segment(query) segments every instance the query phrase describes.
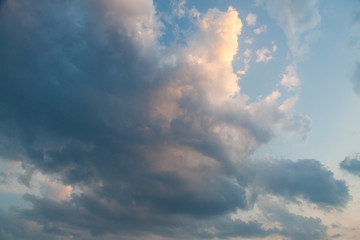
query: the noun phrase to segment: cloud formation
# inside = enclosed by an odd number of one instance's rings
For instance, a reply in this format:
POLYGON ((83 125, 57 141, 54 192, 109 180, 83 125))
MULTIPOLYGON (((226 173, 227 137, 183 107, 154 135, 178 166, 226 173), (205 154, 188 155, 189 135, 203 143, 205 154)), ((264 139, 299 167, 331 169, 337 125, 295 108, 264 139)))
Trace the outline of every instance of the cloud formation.
POLYGON ((260 26, 260 27, 253 30, 254 33, 258 35, 262 33, 267 31, 267 26, 265 25, 264 25, 260 26))
POLYGON ((271 52, 270 50, 266 48, 264 48, 256 50, 256 53, 257 57, 256 62, 262 62, 267 63, 272 59, 271 52))
POLYGON ((287 66, 280 83, 283 86, 289 91, 290 91, 299 86, 300 82, 299 78, 297 76, 296 70, 294 66, 292 65, 288 65, 290 66, 287 66))
MULTIPOLYGON (((106 238, 111 239, 138 239, 156 236, 173 239, 186 239, 248 237, 263 238, 270 235, 279 235, 298 240, 297 231, 290 224, 304 221, 318 228, 312 239, 323 239, 321 222, 280 211, 288 221, 279 220, 280 227, 267 228, 262 222, 230 218, 230 214, 239 210, 250 211, 257 200, 248 193, 277 195, 291 201, 298 197, 318 205, 328 207, 343 207, 348 199, 347 185, 338 180, 317 161, 313 160, 267 162, 265 168, 252 163, 251 155, 275 136, 274 128, 306 135, 311 125, 309 118, 291 111, 291 106, 285 108, 278 90, 252 103, 240 89, 237 76, 233 70, 232 62, 239 49, 238 38, 242 29, 242 23, 233 7, 224 12, 214 8, 194 17, 195 32, 187 37, 182 45, 167 47, 160 43, 162 25, 151 0, 124 1, 108 0, 84 2, 77 0, 68 3, 40 0, 30 3, 25 0, 17 0, 16 5, 11 1, 4 2, 0 15, 0 45, 0 76, 3 84, 0 90, 0 140, 1 157, 7 161, 21 161, 25 171, 19 181, 30 188, 35 170, 47 176, 40 185, 40 194, 25 194, 24 198, 31 207, 14 208, 12 212, 0 215, 1 237, 5 239, 54 239, 58 237, 84 239, 106 238), (327 191, 315 196, 320 187, 310 185, 309 179, 322 184, 327 191)), ((177 13, 182 17, 186 8, 180 4, 177 13)), ((264 208, 262 214, 267 215, 269 210, 264 208)))
POLYGON ((296 202, 296 198, 300 197, 309 201, 323 208, 332 207, 345 206, 349 198, 349 194, 348 189, 344 181, 336 180, 332 172, 324 168, 319 161, 315 160, 306 159, 295 162, 287 160, 279 160, 272 163, 261 163, 261 165, 256 167, 258 170, 257 178, 255 182, 264 189, 270 193, 283 197, 296 202))
POLYGON ((249 26, 254 26, 256 23, 257 18, 256 14, 249 13, 246 18, 246 21, 249 26))
POLYGON ((360 154, 356 154, 355 156, 351 157, 349 156, 344 159, 340 164, 340 167, 344 170, 348 172, 357 176, 360 176, 360 154))
POLYGON ((317 0, 296 1, 292 0, 279 0, 269 1, 257 0, 257 4, 263 4, 271 16, 276 20, 279 25, 284 31, 289 40, 289 46, 294 56, 301 56, 307 53, 308 49, 308 45, 311 41, 313 37, 314 31, 320 24, 321 18, 317 6, 317 0))

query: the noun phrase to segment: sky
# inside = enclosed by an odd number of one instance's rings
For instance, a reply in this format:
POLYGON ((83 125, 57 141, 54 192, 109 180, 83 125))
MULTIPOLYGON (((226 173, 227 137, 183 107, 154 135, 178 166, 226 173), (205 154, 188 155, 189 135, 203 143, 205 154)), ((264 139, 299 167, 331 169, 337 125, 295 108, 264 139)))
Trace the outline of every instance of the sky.
POLYGON ((239 239, 270 240, 356 240, 360 234, 360 1, 290 0, 207 0, 87 0, 0 0, 0 240, 116 240, 239 239))

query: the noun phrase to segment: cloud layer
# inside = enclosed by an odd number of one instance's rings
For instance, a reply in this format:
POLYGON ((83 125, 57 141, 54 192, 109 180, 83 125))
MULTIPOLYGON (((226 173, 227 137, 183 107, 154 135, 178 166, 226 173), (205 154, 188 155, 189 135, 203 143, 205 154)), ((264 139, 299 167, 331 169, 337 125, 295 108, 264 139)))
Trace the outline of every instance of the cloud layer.
MULTIPOLYGON (((270 194, 291 202, 300 198, 322 207, 332 208, 343 207, 349 199, 348 190, 344 182, 338 180, 316 160, 300 160, 296 162, 285 160, 270 160, 259 166, 251 156, 260 146, 269 142, 275 135, 275 128, 306 135, 311 122, 308 117, 290 111, 279 98, 281 93, 277 91, 253 103, 240 90, 237 76, 232 69, 232 61, 238 50, 238 37, 241 33, 242 23, 236 10, 230 6, 225 13, 214 8, 193 18, 196 31, 184 40, 185 44, 167 47, 160 43, 162 25, 151 0, 126 1, 111 0, 58 2, 16 0, 3 3, 0 15, 0 58, 2 86, 0 90, 0 156, 7 161, 21 161, 26 172, 20 177, 20 182, 30 187, 33 174, 38 171, 50 178, 41 183, 41 195, 29 194, 23 195, 30 207, 12 209, 11 213, 1 214, 0 236, 5 239, 52 239, 65 238, 88 239, 95 238, 150 239, 155 236, 173 239, 187 239, 245 237, 263 238, 270 235, 281 235, 296 240, 311 233, 311 239, 325 239, 326 233, 320 220, 295 215, 282 208, 272 212, 264 206, 262 213, 268 221, 277 221, 281 227, 267 228, 265 223, 231 218, 229 214, 239 210, 251 211, 258 197, 270 194), (290 225, 304 222, 304 231, 290 225)), ((6 181, 6 174, 1 174, 1 181, 6 181)))

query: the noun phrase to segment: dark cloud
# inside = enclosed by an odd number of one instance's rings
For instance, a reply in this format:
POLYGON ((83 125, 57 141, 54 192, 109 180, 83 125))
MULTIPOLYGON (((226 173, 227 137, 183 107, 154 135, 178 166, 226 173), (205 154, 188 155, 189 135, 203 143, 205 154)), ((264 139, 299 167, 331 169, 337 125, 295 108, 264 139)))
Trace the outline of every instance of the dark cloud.
POLYGON ((340 163, 340 167, 344 170, 348 172, 357 176, 360 176, 360 156, 359 154, 353 157, 347 157, 340 163))
MULTIPOLYGON (((153 9, 146 5, 132 9, 132 4, 121 6, 128 1, 118 1, 120 13, 114 14, 106 3, 114 1, 75 1, 17 0, 17 4, 0 13, 0 80, 0 155, 8 161, 21 161, 25 172, 18 180, 30 188, 33 172, 38 171, 49 177, 56 177, 64 184, 73 186, 76 190, 69 200, 58 201, 28 194, 23 197, 32 207, 18 209, 0 219, 3 223, 23 219, 16 224, 1 224, 3 239, 51 239, 57 236, 75 236, 79 239, 89 239, 108 234, 115 234, 126 239, 126 234, 137 237, 153 234, 180 239, 247 237, 261 237, 277 234, 298 239, 294 234, 320 240, 321 234, 313 231, 305 235, 289 225, 286 230, 267 229, 257 221, 232 220, 226 215, 239 209, 250 210, 256 198, 248 198, 246 190, 255 181, 255 185, 290 199, 301 197, 322 206, 344 206, 348 198, 348 191, 344 183, 334 179, 332 173, 313 160, 292 161, 280 161, 260 167, 248 165, 248 158, 259 146, 273 139, 272 125, 285 118, 276 105, 266 102, 255 106, 253 113, 241 108, 209 105, 209 98, 202 85, 191 86, 204 78, 207 83, 212 77, 180 58, 187 53, 179 53, 178 64, 164 63, 152 31, 146 32, 148 22, 131 22, 145 17, 153 9), (35 223, 40 232, 25 238, 24 226, 29 222, 35 223), (161 111, 170 106, 176 110, 171 119, 161 111), (178 88, 181 93, 174 105, 166 97, 178 94, 178 88), (184 85, 177 83, 185 70, 184 85), (239 143, 231 142, 234 132, 239 143), (145 32, 135 31, 140 25, 145 32), (175 91, 166 91, 174 86, 175 91)), ((283 126, 289 130, 310 127, 304 118, 283 126)), ((306 219, 323 231, 318 219, 306 219)), ((299 218, 293 218, 296 224, 299 218)))
POLYGON ((26 224, 26 221, 13 211, 5 211, 0 208, 0 238, 3 240, 22 240, 33 239, 46 240, 44 239, 54 240, 58 237, 51 234, 47 234, 41 231, 41 228, 38 229, 36 223, 30 224, 26 224))
POLYGON ((345 206, 349 199, 349 191, 344 181, 335 179, 333 173, 325 168, 319 161, 315 160, 306 159, 294 162, 289 160, 280 160, 268 164, 264 163, 256 168, 261 170, 257 172, 256 182, 266 191, 273 194, 282 196, 295 202, 297 197, 301 197, 322 207, 341 207, 345 206))
POLYGON ((91 233, 96 236, 106 233, 118 234, 123 235, 129 234, 141 236, 150 233, 174 238, 175 239, 193 239, 212 238, 216 237, 220 238, 239 237, 264 237, 273 234, 281 234, 280 230, 276 228, 265 230, 261 223, 254 221, 248 222, 244 222, 240 220, 233 220, 227 217, 211 219, 199 219, 195 221, 191 218, 185 216, 181 217, 171 218, 166 217, 160 214, 153 213, 150 215, 146 212, 132 212, 128 211, 131 207, 122 209, 118 209, 108 201, 108 206, 98 199, 92 199, 84 196, 73 199, 71 203, 67 202, 57 202, 47 199, 40 199, 31 195, 25 195, 26 199, 30 201, 33 205, 33 209, 21 210, 21 216, 25 219, 35 220, 45 226, 48 231, 55 231, 67 235, 73 235, 76 228, 87 229, 91 229, 91 233), (56 221, 56 227, 52 226, 51 223, 56 221), (66 228, 67 231, 61 230, 66 228))
POLYGON ((39 0, 30 4, 25 1, 18 1, 18 5, 1 14, 0 29, 0 44, 1 63, 0 77, 4 86, 0 89, 1 115, 2 155, 8 159, 22 159, 26 170, 19 180, 28 187, 35 169, 47 174, 57 174, 65 184, 78 185, 92 190, 61 204, 27 195, 25 199, 33 204, 32 210, 23 210, 21 214, 44 225, 44 231, 59 234, 63 232, 48 225, 55 222, 67 223, 66 228, 76 227, 90 230, 94 235, 137 228, 131 232, 156 232, 156 228, 165 228, 173 217, 184 215, 199 218, 222 215, 240 208, 247 209, 247 201, 244 188, 221 173, 226 167, 218 173, 207 173, 207 168, 195 170, 204 174, 203 178, 197 177, 197 184, 192 184, 190 180, 174 171, 160 171, 154 167, 148 153, 162 147, 163 143, 173 146, 187 146, 226 165, 231 163, 216 137, 209 134, 202 136, 191 131, 191 122, 183 132, 184 120, 180 118, 172 123, 172 129, 165 133, 161 127, 161 122, 149 120, 149 97, 159 86, 168 70, 162 70, 151 51, 144 55, 131 38, 109 26, 106 9, 96 1, 89 2, 85 7, 80 0, 66 4, 39 0), (118 212, 101 201, 119 207, 118 212), (189 146, 189 138, 198 144, 189 146), (149 215, 142 220, 142 214, 149 215))

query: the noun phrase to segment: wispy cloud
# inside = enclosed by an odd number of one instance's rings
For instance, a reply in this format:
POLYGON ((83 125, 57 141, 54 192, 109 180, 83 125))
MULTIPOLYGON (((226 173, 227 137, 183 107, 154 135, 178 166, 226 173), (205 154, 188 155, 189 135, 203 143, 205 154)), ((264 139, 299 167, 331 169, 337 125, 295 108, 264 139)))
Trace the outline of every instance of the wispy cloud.
POLYGON ((305 55, 308 51, 308 46, 311 41, 315 38, 316 34, 316 28, 320 26, 321 19, 317 5, 317 0, 308 0, 299 2, 297 1, 287 0, 283 1, 281 0, 269 1, 257 0, 258 4, 264 4, 266 9, 273 18, 277 21, 280 26, 284 31, 289 40, 289 46, 294 56, 301 56, 305 55))
POLYGON ((254 33, 258 35, 262 33, 267 31, 267 26, 265 25, 261 25, 260 27, 253 30, 254 33))

